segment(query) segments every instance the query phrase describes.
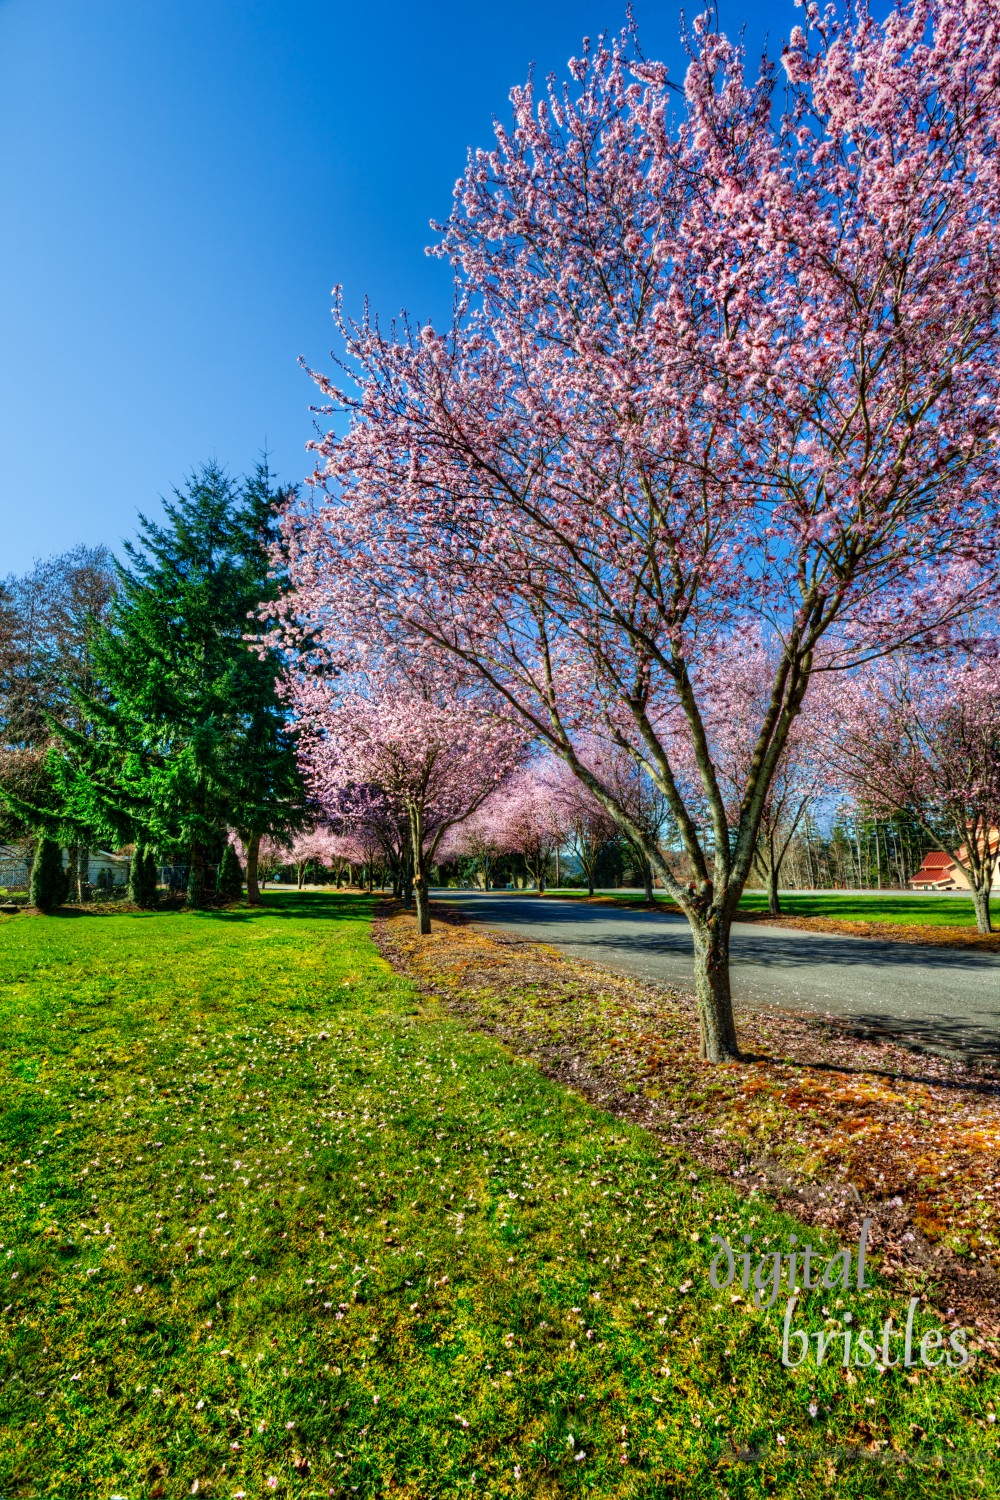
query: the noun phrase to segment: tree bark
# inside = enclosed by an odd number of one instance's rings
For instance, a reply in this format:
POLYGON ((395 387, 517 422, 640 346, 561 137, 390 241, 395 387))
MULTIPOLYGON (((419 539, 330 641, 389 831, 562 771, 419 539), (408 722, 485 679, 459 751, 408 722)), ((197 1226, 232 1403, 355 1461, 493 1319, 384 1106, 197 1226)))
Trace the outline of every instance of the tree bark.
POLYGON ((654 900, 652 869, 648 861, 643 860, 644 897, 647 904, 652 904, 654 900))
POLYGON ((729 961, 730 921, 717 914, 705 922, 693 922, 695 988, 699 1019, 701 1058, 712 1063, 736 1061, 739 1057, 732 1006, 729 961))
POLYGON ((778 884, 778 868, 775 859, 773 833, 767 836, 766 844, 767 850, 767 867, 766 871, 768 902, 768 911, 770 915, 781 915, 781 908, 778 884))
POLYGON ((261 900, 258 878, 259 854, 261 835, 257 833, 251 833, 248 837, 246 843, 246 863, 245 878, 248 904, 259 905, 261 900))
POLYGON ((410 808, 411 855, 413 875, 412 886, 416 909, 418 935, 430 935, 431 925, 429 907, 429 889, 428 874, 425 858, 421 811, 418 805, 410 808))
POLYGON ((992 932, 990 905, 991 896, 989 887, 985 885, 974 885, 972 891, 976 920, 977 932, 981 934, 988 934, 992 932))

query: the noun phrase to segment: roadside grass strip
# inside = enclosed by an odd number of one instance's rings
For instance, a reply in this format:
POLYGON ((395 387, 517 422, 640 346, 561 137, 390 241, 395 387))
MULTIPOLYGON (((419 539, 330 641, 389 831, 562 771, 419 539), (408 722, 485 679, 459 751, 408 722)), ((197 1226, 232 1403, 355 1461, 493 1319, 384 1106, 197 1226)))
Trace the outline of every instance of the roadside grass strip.
POLYGON ((737 1191, 685 1153, 589 1104, 392 972, 370 942, 371 903, 359 897, 270 897, 260 912, 0 919, 2 1179, 0 1193, 0 1496, 90 1500, 214 1496, 963 1496, 997 1494, 997 1371, 981 1354, 949 1369, 951 1323, 922 1301, 913 1308, 910 1367, 902 1363, 907 1306, 868 1263, 869 1290, 856 1290, 857 1249, 737 1191), (849 1250, 849 1282, 800 1292, 790 1312, 785 1283, 769 1308, 754 1305, 754 1271, 768 1301, 775 1254, 787 1276, 791 1235, 823 1264, 849 1250), (877 1344, 890 1317, 892 1368, 848 1357, 846 1332, 868 1326, 877 1344), (725 1281, 722 1241, 740 1257, 750 1238, 751 1282, 725 1281), (939 1328, 942 1363, 931 1370, 916 1351, 939 1328), (782 1365, 783 1331, 801 1364, 782 1365))

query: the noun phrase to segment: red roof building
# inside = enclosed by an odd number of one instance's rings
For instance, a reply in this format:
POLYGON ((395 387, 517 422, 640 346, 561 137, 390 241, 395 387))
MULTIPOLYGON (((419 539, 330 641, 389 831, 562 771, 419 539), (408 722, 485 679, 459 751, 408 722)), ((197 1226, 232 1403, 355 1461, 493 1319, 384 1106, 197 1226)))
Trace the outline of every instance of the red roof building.
MULTIPOLYGON (((910 879, 908 883, 913 890, 970 890, 970 882, 957 861, 967 859, 967 845, 962 845, 955 857, 939 850, 932 850, 924 855, 920 868, 910 879)), ((989 847, 995 855, 1000 848, 1000 830, 992 829, 989 835, 989 847)), ((1000 859, 993 871, 992 889, 1000 891, 1000 859)))

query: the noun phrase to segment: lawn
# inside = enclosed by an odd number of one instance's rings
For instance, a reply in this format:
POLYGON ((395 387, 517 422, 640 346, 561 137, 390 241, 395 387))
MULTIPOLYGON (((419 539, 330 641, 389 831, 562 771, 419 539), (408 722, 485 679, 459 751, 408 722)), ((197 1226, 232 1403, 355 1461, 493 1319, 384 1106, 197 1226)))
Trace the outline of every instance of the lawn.
MULTIPOLYGON (((817 917, 844 921, 907 925, 975 928, 975 911, 970 897, 899 893, 844 893, 824 894, 805 891, 781 894, 781 903, 783 915, 799 918, 817 917)), ((767 895, 764 891, 746 890, 741 899, 740 910, 756 913, 767 911, 767 895)), ((641 892, 604 890, 597 893, 603 900, 609 898, 626 902, 641 901, 641 892)), ((561 898, 586 899, 585 893, 578 890, 561 889, 547 894, 561 898)), ((656 892, 655 900, 671 905, 665 893, 656 892)))
MULTIPOLYGON (((786 1254, 792 1232, 827 1254, 839 1246, 702 1171, 640 1130, 599 1111, 417 993, 375 954, 367 900, 319 895, 273 895, 259 913, 0 917, 3 1166, 0 1497, 149 1500, 162 1496, 760 1496, 995 1495, 997 1377, 980 1362, 961 1370, 841 1368, 832 1355, 786 1370, 781 1362, 783 1295, 770 1311, 709 1284, 710 1235, 786 1254)), ((905 1306, 879 1286, 862 1293, 836 1288, 799 1299, 792 1325, 842 1340, 850 1311, 856 1327, 905 1318, 905 1306)), ((919 1307, 914 1342, 944 1317, 919 1307)))

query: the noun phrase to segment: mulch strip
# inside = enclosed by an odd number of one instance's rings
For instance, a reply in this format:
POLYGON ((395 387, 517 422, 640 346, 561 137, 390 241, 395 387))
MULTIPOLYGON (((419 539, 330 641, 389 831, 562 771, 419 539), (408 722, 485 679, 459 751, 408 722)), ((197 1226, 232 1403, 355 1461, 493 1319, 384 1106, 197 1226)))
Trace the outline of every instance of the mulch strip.
POLYGON ((412 916, 388 901, 375 912, 374 941, 389 963, 470 1025, 490 1034, 593 1104, 645 1128, 746 1192, 763 1192, 800 1219, 835 1232, 844 1244, 856 1242, 864 1216, 872 1217, 870 1244, 884 1277, 977 1329, 979 1349, 1000 1360, 1000 1072, 987 1062, 966 1063, 920 1053, 892 1041, 860 1038, 847 1021, 787 1011, 736 1010, 743 1061, 720 1067, 699 1059, 692 998, 566 955, 515 934, 481 929, 453 907, 433 905, 433 934, 420 939, 412 916))

